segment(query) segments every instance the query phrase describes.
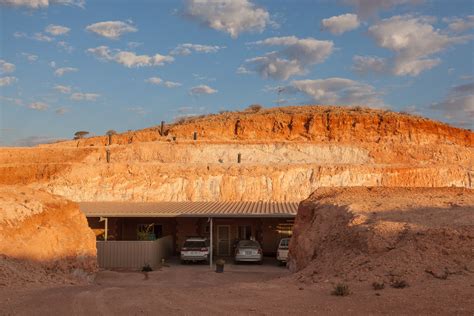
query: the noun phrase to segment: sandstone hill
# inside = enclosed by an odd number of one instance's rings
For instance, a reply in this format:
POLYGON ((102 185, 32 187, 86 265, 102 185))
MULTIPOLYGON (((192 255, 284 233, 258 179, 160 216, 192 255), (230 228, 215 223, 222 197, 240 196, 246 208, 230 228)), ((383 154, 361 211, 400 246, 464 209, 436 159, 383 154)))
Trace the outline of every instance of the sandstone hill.
POLYGON ((95 236, 88 226, 86 218, 79 209, 77 204, 45 192, 37 191, 24 187, 14 187, 2 186, 0 190, 0 286, 10 286, 23 284, 76 282, 86 280, 89 274, 96 270, 96 261, 95 236))
POLYGON ((327 280, 375 282, 389 284, 403 281, 407 283, 420 282, 428 278, 446 279, 456 276, 463 276, 470 280, 474 280, 474 191, 461 188, 357 188, 321 188, 300 204, 290 247, 290 269, 298 272, 295 277, 301 280, 317 282, 327 280))
POLYGON ((25 185, 60 195, 75 201, 212 201, 216 200, 239 201, 301 201, 319 187, 377 186, 392 187, 461 187, 472 188, 474 184, 474 133, 420 117, 379 110, 330 106, 296 106, 261 110, 257 112, 231 112, 187 119, 164 127, 163 136, 159 127, 115 135, 111 137, 112 144, 107 146, 108 136, 95 137, 40 146, 33 148, 0 148, 0 184, 25 185), (193 133, 197 131, 197 140, 193 140, 193 133), (111 154, 107 163, 107 150, 111 154), (241 163, 237 163, 240 153, 241 163))

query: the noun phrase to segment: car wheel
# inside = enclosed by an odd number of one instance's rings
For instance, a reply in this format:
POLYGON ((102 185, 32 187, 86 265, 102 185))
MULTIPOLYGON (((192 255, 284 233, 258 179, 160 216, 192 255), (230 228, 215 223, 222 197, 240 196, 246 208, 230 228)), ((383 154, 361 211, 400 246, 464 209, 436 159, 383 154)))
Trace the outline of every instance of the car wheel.
POLYGON ((186 261, 185 260, 181 260, 181 264, 186 264, 186 261))
POLYGON ((263 259, 257 262, 259 263, 257 264, 262 265, 263 263, 263 259))

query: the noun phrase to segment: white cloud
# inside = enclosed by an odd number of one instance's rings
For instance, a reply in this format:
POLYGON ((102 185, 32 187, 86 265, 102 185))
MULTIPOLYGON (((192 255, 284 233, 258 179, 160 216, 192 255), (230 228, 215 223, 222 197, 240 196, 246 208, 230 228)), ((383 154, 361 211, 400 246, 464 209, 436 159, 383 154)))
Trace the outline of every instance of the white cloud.
POLYGON ((55 76, 61 77, 62 76, 66 73, 71 72, 77 72, 78 70, 77 68, 69 67, 63 67, 61 68, 57 68, 54 72, 55 76))
POLYGON ((369 33, 375 40, 379 46, 393 51, 395 55, 392 61, 393 65, 392 72, 396 75, 401 76, 406 75, 417 76, 422 72, 432 68, 442 61, 438 58, 428 58, 433 55, 452 45, 468 41, 471 37, 463 36, 451 37, 433 28, 432 24, 436 20, 431 17, 416 17, 409 15, 403 16, 394 16, 388 19, 385 19, 369 27, 369 33))
POLYGON ((81 100, 90 101, 96 101, 99 96, 100 98, 100 94, 90 93, 81 93, 77 92, 79 93, 73 93, 70 97, 71 100, 78 101, 83 101, 81 100))
POLYGON ((48 109, 49 107, 49 105, 43 102, 33 102, 27 107, 30 109, 36 110, 39 111, 44 111, 48 109))
POLYGON ((297 92, 302 93, 310 97, 315 102, 320 104, 345 105, 365 105, 379 108, 386 107, 379 93, 378 94, 373 86, 348 79, 342 78, 326 78, 328 79, 306 80, 292 81, 290 85, 284 89, 286 92, 293 93, 297 92))
POLYGON ((70 30, 70 28, 63 26, 50 24, 45 28, 45 32, 46 32, 54 36, 57 36, 67 34, 70 30))
POLYGON ((54 86, 54 90, 56 90, 56 91, 64 94, 68 94, 71 93, 72 89, 70 86, 56 85, 54 86))
POLYGON ((168 81, 164 81, 166 82, 163 82, 163 85, 168 88, 174 88, 182 86, 182 84, 177 82, 168 81))
POLYGON ((23 52, 23 53, 20 54, 25 57, 28 61, 33 62, 38 60, 38 56, 33 54, 23 52))
POLYGON ((363 19, 365 19, 375 14, 381 10, 387 10, 399 5, 412 5, 421 3, 425 0, 344 0, 345 3, 354 6, 356 11, 357 15, 363 19))
POLYGON ((23 32, 18 32, 18 31, 13 34, 13 36, 16 38, 23 38, 30 39, 43 42, 50 42, 54 41, 54 38, 40 32, 37 32, 32 35, 28 35, 27 33, 23 32))
POLYGON ((83 8, 85 1, 83 0, 0 0, 0 5, 3 5, 17 7, 24 7, 30 9, 36 9, 45 8, 52 4, 68 5, 73 6, 77 6, 83 8))
POLYGON ((462 18, 457 17, 451 18, 443 18, 443 22, 448 23, 448 27, 451 31, 459 33, 474 28, 474 15, 469 15, 468 17, 462 18))
POLYGON ((157 77, 151 77, 147 79, 144 81, 151 84, 163 86, 167 88, 175 88, 181 86, 181 83, 169 81, 163 81, 161 78, 157 77))
POLYGON ((16 68, 14 64, 6 62, 5 60, 1 60, 0 58, 0 73, 10 73, 14 72, 16 68))
POLYGON ((38 41, 47 42, 52 42, 54 39, 51 37, 44 34, 40 32, 36 32, 38 33, 34 33, 34 34, 31 38, 38 41))
POLYGON ((15 77, 11 76, 8 76, 4 77, 0 77, 0 87, 4 86, 8 86, 13 84, 17 82, 19 80, 15 77))
POLYGON ((300 39, 294 36, 287 37, 274 37, 252 43, 251 44, 263 46, 285 46, 282 50, 268 53, 263 56, 247 59, 239 72, 244 73, 250 71, 249 67, 265 78, 280 79, 286 80, 290 77, 296 75, 304 75, 307 71, 307 67, 325 61, 332 52, 333 48, 333 41, 322 41, 312 38, 300 39))
POLYGON ((357 15, 353 14, 342 14, 344 15, 335 16, 322 20, 321 24, 324 29, 329 31, 333 34, 338 35, 342 34, 345 32, 358 28, 360 25, 357 15))
POLYGON ((352 70, 357 73, 361 75, 365 75, 372 72, 381 74, 389 71, 389 66, 386 59, 374 56, 357 56, 357 55, 353 57, 353 63, 352 70))
POLYGON ((49 64, 50 67, 55 68, 56 68, 56 62, 55 61, 51 61, 49 64))
POLYGON ((100 59, 109 61, 113 61, 122 65, 129 68, 133 68, 155 66, 160 66, 175 60, 172 56, 167 56, 156 54, 154 56, 142 55, 137 55, 133 52, 123 51, 118 50, 112 51, 106 46, 99 46, 99 47, 87 49, 87 52, 95 56, 100 59))
POLYGON ((264 9, 256 6, 248 0, 188 0, 185 7, 184 14, 206 26, 230 34, 232 38, 236 38, 241 32, 261 32, 269 25, 275 24, 270 20, 270 14, 264 9))
POLYGON ((17 98, 6 97, 1 95, 0 96, 0 100, 8 102, 13 104, 17 106, 23 106, 23 101, 21 99, 17 98))
POLYGON ((129 48, 134 49, 143 45, 143 43, 141 42, 135 42, 131 41, 133 42, 128 42, 127 45, 129 48))
POLYGON ((162 83, 164 81, 161 78, 157 77, 152 77, 144 80, 146 81, 144 82, 152 83, 150 84, 158 85, 162 83))
POLYGON ((138 29, 132 25, 128 23, 120 21, 106 21, 88 25, 86 28, 86 30, 97 34, 98 35, 111 39, 118 39, 124 34, 132 32, 136 32, 138 29))
POLYGON ((193 52, 204 53, 215 53, 219 51, 221 49, 225 48, 224 46, 220 46, 214 45, 215 46, 207 45, 195 44, 187 43, 183 43, 185 44, 180 44, 169 53, 172 55, 183 55, 181 56, 189 55, 193 52))
POLYGON ((445 99, 440 102, 432 104, 429 108, 441 111, 446 119, 450 120, 459 125, 463 126, 467 124, 470 128, 474 127, 474 82, 464 84, 452 87, 445 99))
POLYGON ((214 94, 218 92, 218 91, 206 85, 197 85, 199 86, 192 87, 190 90, 190 94, 193 95, 212 94, 214 94))
POLYGON ((63 50, 69 53, 71 53, 74 49, 74 47, 73 47, 68 43, 64 41, 59 41, 57 44, 58 48, 61 50, 63 50))
POLYGON ((254 73, 254 71, 250 71, 250 70, 243 66, 239 66, 236 72, 238 74, 250 74, 254 73))
POLYGON ((138 115, 141 115, 142 116, 150 112, 146 110, 142 107, 130 107, 132 108, 128 108, 127 111, 134 113, 138 115))
POLYGON ((70 109, 66 107, 60 107, 56 109, 55 108, 55 113, 58 115, 63 115, 68 112, 69 112, 70 109))

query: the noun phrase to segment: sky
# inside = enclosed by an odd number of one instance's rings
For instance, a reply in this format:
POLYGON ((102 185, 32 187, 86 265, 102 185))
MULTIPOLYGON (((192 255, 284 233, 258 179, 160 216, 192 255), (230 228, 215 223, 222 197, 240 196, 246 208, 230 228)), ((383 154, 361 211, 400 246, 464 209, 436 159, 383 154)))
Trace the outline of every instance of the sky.
POLYGON ((71 139, 76 131, 83 130, 99 136, 112 129, 120 132, 158 125, 162 121, 171 122, 179 117, 244 109, 251 104, 260 104, 267 108, 280 105, 321 104, 381 108, 424 116, 460 127, 472 129, 474 124, 474 1, 470 0, 292 0, 191 0, 187 1, 115 0, 0 0, 0 146, 28 146, 59 139, 71 139))

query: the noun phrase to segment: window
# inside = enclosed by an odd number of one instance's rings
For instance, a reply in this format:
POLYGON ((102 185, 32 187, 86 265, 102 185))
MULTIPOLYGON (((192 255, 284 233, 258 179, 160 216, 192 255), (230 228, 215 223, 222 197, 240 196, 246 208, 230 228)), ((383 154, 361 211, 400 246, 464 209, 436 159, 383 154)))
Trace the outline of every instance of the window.
POLYGON ((157 238, 161 238, 163 234, 163 229, 162 225, 158 224, 150 223, 152 224, 138 224, 137 227, 137 240, 156 240, 157 238))
POLYGON ((239 240, 250 240, 250 239, 252 235, 252 228, 250 225, 247 225, 243 226, 239 226, 238 229, 238 236, 239 240))

